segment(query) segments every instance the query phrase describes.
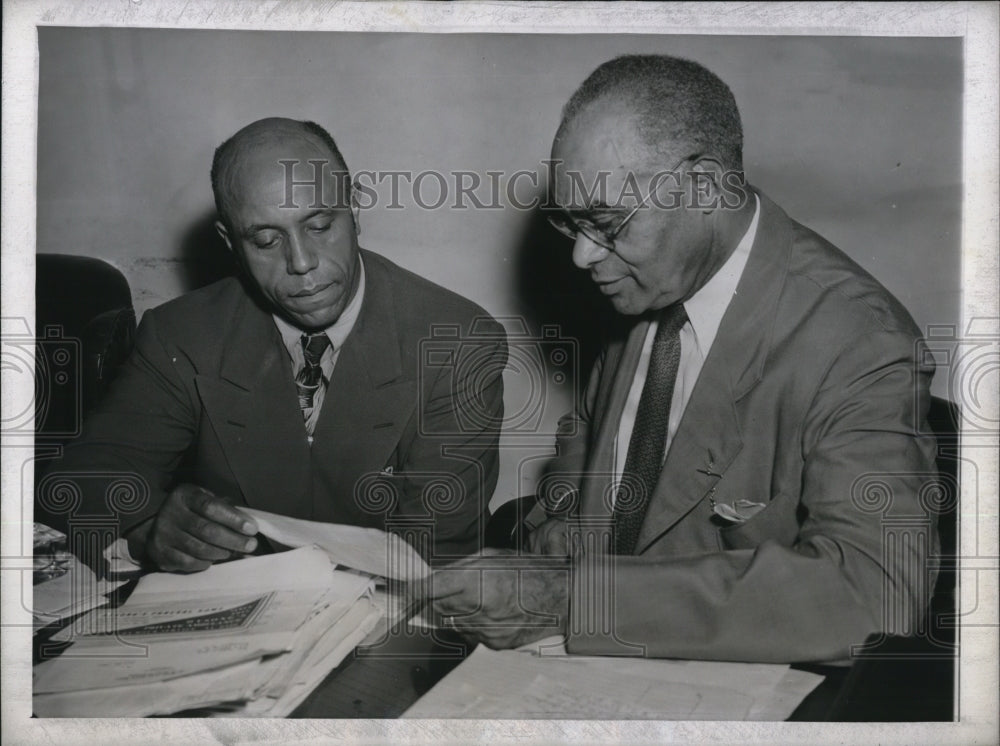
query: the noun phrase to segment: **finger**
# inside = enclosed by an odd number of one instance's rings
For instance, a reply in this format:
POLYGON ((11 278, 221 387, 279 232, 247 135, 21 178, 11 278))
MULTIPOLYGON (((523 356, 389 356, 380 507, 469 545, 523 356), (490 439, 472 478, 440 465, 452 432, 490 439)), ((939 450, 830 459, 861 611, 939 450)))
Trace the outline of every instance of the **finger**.
POLYGON ((550 544, 550 538, 552 534, 551 526, 545 524, 534 532, 529 537, 529 551, 535 554, 549 554, 551 549, 550 544))
MULTIPOLYGON (((517 551, 510 549, 504 549, 489 547, 484 547, 481 551, 479 557, 486 557, 517 556, 517 551)), ((454 564, 458 565, 459 563, 468 564, 474 564, 478 557, 468 557, 454 564)))
POLYGON ((164 545, 157 540, 150 544, 149 557, 160 570, 171 572, 195 572, 202 571, 211 566, 211 562, 193 557, 171 546, 164 545))
POLYGON ((552 534, 555 523, 553 519, 550 519, 543 523, 530 533, 528 539, 528 547, 531 552, 537 554, 544 554, 548 553, 550 537, 552 534))
POLYGON ((454 599, 460 596, 467 595, 467 585, 459 581, 453 579, 443 580, 434 579, 427 589, 427 593, 425 597, 429 600, 436 601, 444 599, 454 599))
POLYGON ((569 546, 568 537, 565 531, 560 531, 551 536, 548 554, 563 556, 569 554, 569 546))
POLYGON ((185 533, 203 543, 226 551, 228 557, 228 552, 247 553, 254 551, 257 546, 257 538, 236 532, 225 526, 206 518, 202 518, 192 514, 191 518, 180 526, 185 533))
POLYGON ((481 571, 464 568, 443 568, 434 572, 427 586, 427 598, 432 599, 448 598, 465 594, 470 596, 474 591, 478 598, 481 571))
POLYGON ((438 599, 432 602, 431 608, 439 617, 453 617, 457 625, 457 620, 469 617, 476 612, 478 604, 471 605, 463 602, 459 599, 454 597, 445 599, 438 599))
POLYGON ((493 649, 504 649, 517 646, 513 642, 522 630, 511 628, 507 626, 498 626, 476 614, 449 614, 449 627, 464 637, 481 643, 493 649))
POLYGON ((177 531, 172 534, 163 538, 164 544, 195 559, 213 562, 229 559, 233 554, 230 550, 208 543, 196 536, 184 531, 177 531))
POLYGON ((531 553, 538 554, 544 553, 541 538, 542 529, 540 529, 531 533, 528 538, 528 549, 531 553))
POLYGON ((256 522, 222 499, 205 490, 199 488, 198 492, 191 492, 187 494, 186 504, 191 511, 213 522, 224 526, 247 536, 253 536, 259 531, 256 522))

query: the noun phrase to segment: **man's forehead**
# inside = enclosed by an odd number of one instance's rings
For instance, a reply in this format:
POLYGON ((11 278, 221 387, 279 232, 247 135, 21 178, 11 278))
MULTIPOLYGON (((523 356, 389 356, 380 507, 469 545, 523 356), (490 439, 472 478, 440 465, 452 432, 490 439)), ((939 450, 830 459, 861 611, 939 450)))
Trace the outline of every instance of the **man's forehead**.
POLYGON ((553 144, 553 157, 557 162, 557 170, 602 171, 620 175, 630 170, 642 169, 645 165, 645 149, 642 145, 633 117, 622 111, 597 111, 580 114, 553 144))
POLYGON ((339 166, 325 144, 306 133, 301 134, 273 135, 253 139, 241 145, 234 158, 234 171, 242 179, 274 178, 283 176, 287 167, 284 162, 293 161, 297 171, 300 163, 308 166, 310 160, 328 162, 327 170, 331 170, 339 166))
POLYGON ((341 196, 340 182, 342 166, 322 143, 307 137, 287 137, 283 138, 268 138, 241 152, 231 168, 227 186, 230 196, 237 201, 265 207, 313 205, 320 203, 329 206, 338 204, 341 196))

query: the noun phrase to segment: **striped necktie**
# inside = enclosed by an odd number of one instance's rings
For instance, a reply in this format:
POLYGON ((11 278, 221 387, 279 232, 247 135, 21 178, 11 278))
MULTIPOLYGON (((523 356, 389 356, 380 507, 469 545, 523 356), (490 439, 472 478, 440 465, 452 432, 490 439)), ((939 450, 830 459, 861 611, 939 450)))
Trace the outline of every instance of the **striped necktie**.
POLYGON ((634 553, 652 493, 655 489, 662 469, 672 396, 678 372, 681 352, 680 331, 688 318, 682 304, 676 304, 661 311, 650 355, 649 365, 633 427, 620 487, 617 492, 613 514, 614 524, 615 553, 629 555, 634 553))
POLYGON ((325 332, 306 335, 302 335, 301 342, 304 355, 305 364, 296 377, 296 383, 300 408, 304 411, 302 416, 306 417, 313 406, 314 396, 319 387, 326 384, 320 363, 322 356, 327 348, 331 343, 325 332))

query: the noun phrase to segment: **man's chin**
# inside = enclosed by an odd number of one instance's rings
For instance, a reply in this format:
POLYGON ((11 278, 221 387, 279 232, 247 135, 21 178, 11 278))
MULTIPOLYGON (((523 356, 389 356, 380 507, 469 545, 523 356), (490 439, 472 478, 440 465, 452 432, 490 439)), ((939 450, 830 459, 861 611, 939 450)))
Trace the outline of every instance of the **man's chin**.
POLYGON ((608 299, 615 311, 620 314, 629 316, 640 315, 645 309, 641 308, 634 298, 631 298, 625 295, 613 295, 608 299))
POLYGON ((334 309, 325 309, 318 311, 306 313, 297 313, 285 309, 283 314, 288 321, 305 332, 310 332, 325 329, 333 324, 339 319, 342 309, 338 307, 334 309))

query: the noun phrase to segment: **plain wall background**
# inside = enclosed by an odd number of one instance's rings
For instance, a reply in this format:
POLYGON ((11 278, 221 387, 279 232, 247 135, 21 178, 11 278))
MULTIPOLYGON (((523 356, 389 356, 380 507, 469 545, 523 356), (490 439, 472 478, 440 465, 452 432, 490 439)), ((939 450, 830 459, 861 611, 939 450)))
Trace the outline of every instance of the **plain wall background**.
MULTIPOLYGON (((271 114, 314 120, 331 130, 352 170, 538 172, 549 151, 562 104, 595 66, 621 53, 666 53, 701 61, 731 86, 741 110, 745 134, 744 158, 748 179, 775 199, 791 216, 824 235, 876 276, 905 304, 919 325, 959 323, 960 290, 962 39, 710 36, 391 34, 40 28, 37 251, 101 256, 125 272, 139 313, 213 279, 225 267, 214 232, 209 170, 214 147, 246 123, 271 114)), ((404 210, 386 209, 388 184, 379 187, 381 206, 362 213, 362 245, 474 300, 498 317, 523 318, 534 333, 545 323, 561 323, 564 335, 580 339, 585 362, 600 309, 569 261, 569 245, 533 213, 520 210, 418 209, 404 193, 404 210)), ((584 370, 561 383, 545 377, 542 436, 506 436, 495 503, 532 491, 557 416, 571 407, 572 390, 586 375, 584 370)), ((508 410, 519 411, 538 396, 536 378, 512 369, 506 377, 508 410)), ((937 377, 933 392, 947 396, 943 376, 937 377)))

